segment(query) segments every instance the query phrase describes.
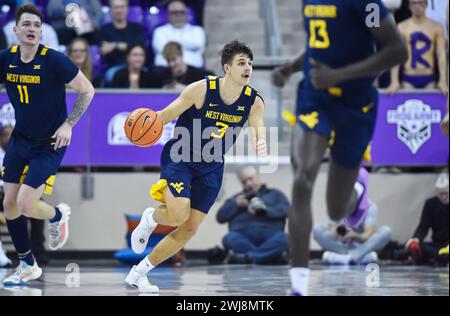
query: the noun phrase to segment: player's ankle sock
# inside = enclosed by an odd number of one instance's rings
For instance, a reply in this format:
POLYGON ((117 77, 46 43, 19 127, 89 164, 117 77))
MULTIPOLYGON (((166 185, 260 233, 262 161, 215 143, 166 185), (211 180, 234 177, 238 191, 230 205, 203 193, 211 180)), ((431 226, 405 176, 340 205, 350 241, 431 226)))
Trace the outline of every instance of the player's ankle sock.
POLYGON ((31 252, 31 244, 28 233, 28 227, 26 218, 23 215, 14 220, 6 220, 7 224, 8 230, 16 250, 19 255, 20 259, 26 262, 27 264, 32 265, 34 264, 34 260, 33 256, 31 252))
POLYGON ((23 254, 20 254, 19 252, 19 258, 21 262, 25 262, 28 265, 33 266, 35 262, 35 259, 30 249, 27 253, 23 254))
POLYGON ((147 275, 154 267, 150 262, 147 257, 144 259, 136 266, 135 271, 136 271, 140 274, 147 275))
POLYGON ((156 211, 156 210, 152 212, 146 216, 147 224, 151 227, 155 227, 157 224, 153 217, 156 211))
POLYGON ((295 268, 291 268, 289 272, 291 281, 292 289, 294 292, 298 293, 303 296, 307 296, 308 294, 308 288, 310 269, 306 268, 297 267, 295 268))
POLYGON ((59 222, 62 218, 62 214, 58 207, 55 207, 55 214, 54 218, 50 219, 49 222, 52 223, 59 222))

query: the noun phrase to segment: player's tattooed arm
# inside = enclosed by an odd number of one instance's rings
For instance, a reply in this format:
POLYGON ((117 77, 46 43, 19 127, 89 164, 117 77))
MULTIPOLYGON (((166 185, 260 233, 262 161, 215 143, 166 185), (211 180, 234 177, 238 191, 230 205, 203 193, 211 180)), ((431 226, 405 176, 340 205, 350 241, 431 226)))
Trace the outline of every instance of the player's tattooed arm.
POLYGON ((70 145, 72 134, 72 128, 78 121, 89 106, 94 95, 95 91, 92 85, 86 77, 85 77, 80 70, 77 75, 68 85, 78 93, 78 97, 74 108, 72 112, 69 116, 67 120, 59 127, 53 136, 54 140, 54 150, 70 145))
POLYGON ((180 96, 164 109, 158 112, 158 114, 163 121, 164 125, 170 123, 178 117, 183 113, 193 106, 199 107, 199 106, 203 105, 204 99, 206 92, 206 80, 203 80, 196 82, 189 85, 181 92, 180 96))
POLYGON ((69 86, 79 93, 73 110, 67 118, 66 122, 72 127, 76 124, 85 112, 89 106, 92 100, 95 93, 94 88, 87 78, 83 75, 81 70, 76 77, 69 84, 69 86))
POLYGON ((267 146, 265 134, 266 133, 264 121, 264 116, 265 106, 263 101, 261 97, 257 96, 251 110, 249 117, 249 123, 250 129, 252 136, 253 141, 253 145, 255 149, 258 156, 266 156, 268 151, 267 146))

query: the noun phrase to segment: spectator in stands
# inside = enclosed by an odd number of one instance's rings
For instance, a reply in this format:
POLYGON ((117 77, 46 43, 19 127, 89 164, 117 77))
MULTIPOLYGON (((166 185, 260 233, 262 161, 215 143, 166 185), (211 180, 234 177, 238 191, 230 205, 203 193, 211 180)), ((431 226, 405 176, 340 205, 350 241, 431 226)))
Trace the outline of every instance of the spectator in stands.
MULTIPOLYGON (((56 50, 59 50, 59 43, 57 34, 52 26, 44 22, 42 24, 42 31, 41 44, 45 45, 56 50)), ((13 29, 16 25, 15 19, 6 24, 3 28, 6 37, 7 47, 10 47, 19 43, 16 35, 14 34, 13 29)))
POLYGON ((439 250, 449 245, 449 180, 448 173, 446 172, 439 175, 435 185, 436 195, 425 202, 419 224, 412 238, 406 243, 406 250, 415 263, 420 264, 434 263, 443 264, 448 264, 448 256, 439 256, 439 250), (430 230, 432 231, 431 242, 424 242, 430 230))
POLYGON ((433 21, 425 16, 425 12, 427 5, 427 0, 409 0, 410 7, 412 14, 411 18, 399 24, 399 29, 409 50, 409 59, 403 66, 403 70, 400 75, 400 66, 394 67, 391 72, 391 83, 386 92, 394 95, 400 88, 419 89, 428 89, 439 88, 446 96, 448 93, 448 88, 446 76, 447 63, 446 48, 446 43, 443 29, 441 24, 433 21), (436 75, 437 70, 439 71, 439 79, 436 75), (435 55, 437 55, 437 65, 435 59, 435 55))
POLYGON ((144 45, 145 43, 145 35, 143 27, 139 24, 130 22, 127 21, 128 9, 128 0, 110 0, 110 11, 113 21, 110 23, 103 26, 100 31, 98 37, 102 57, 109 67, 125 64, 127 52, 129 48, 137 44, 144 45))
POLYGON ((223 238, 223 244, 226 250, 230 251, 229 263, 254 263, 259 264, 282 263, 287 263, 288 239, 287 235, 284 230, 289 207, 289 203, 285 195, 281 192, 275 189, 271 189, 262 183, 261 180, 254 167, 246 167, 240 171, 238 176, 243 187, 243 191, 229 199, 225 203, 218 212, 217 219, 219 223, 229 223, 229 228, 230 232, 223 238))
POLYGON ((377 222, 378 210, 377 206, 373 201, 369 201, 369 208, 368 213, 364 221, 356 230, 349 227, 342 222, 329 222, 328 226, 322 225, 317 225, 313 231, 314 238, 319 245, 325 250, 322 259, 326 264, 340 264, 344 265, 355 264, 366 264, 378 261, 377 251, 382 249, 387 245, 391 238, 391 230, 388 226, 377 227, 377 222))
POLYGON ((165 45, 163 52, 163 55, 166 60, 169 67, 170 73, 167 74, 167 80, 171 82, 165 85, 165 88, 181 90, 188 85, 192 83, 203 79, 209 75, 215 75, 210 71, 189 65, 184 62, 182 48, 180 44, 175 42, 170 42, 165 45))
POLYGON ((151 72, 144 67, 146 58, 146 52, 144 47, 138 44, 130 47, 127 57, 127 66, 122 69, 118 70, 114 76, 110 87, 115 88, 128 88, 132 89, 149 88, 161 88, 164 84, 162 77, 151 72))
POLYGON ((102 13, 101 4, 99 0, 50 0, 47 6, 47 13, 52 25, 56 31, 61 44, 67 45, 76 37, 81 36, 85 38, 92 44, 94 43, 95 37, 94 39, 95 32, 100 26, 103 14, 102 13), (68 19, 73 23, 75 22, 80 23, 75 27, 66 25, 68 15, 72 15, 72 19, 68 19), (74 4, 79 7, 66 6, 69 4, 74 4))
POLYGON ((5 49, 7 48, 7 44, 5 34, 3 30, 4 29, 0 29, 0 51, 5 49))
POLYGON ((203 56, 206 42, 205 33, 202 27, 190 25, 187 21, 187 15, 186 6, 182 1, 176 0, 169 3, 168 7, 169 23, 159 27, 154 31, 152 44, 155 55, 155 60, 154 64, 157 66, 167 66, 167 63, 163 55, 163 49, 168 42, 174 41, 180 43, 183 49, 184 61, 189 65, 202 68, 204 65, 204 60, 203 56))
POLYGON ((81 37, 79 37, 72 40, 67 49, 67 53, 69 57, 82 72, 88 79, 89 81, 93 82, 93 72, 92 57, 89 50, 89 44, 87 40, 81 37))
MULTIPOLYGON (((46 264, 48 261, 48 259, 44 245, 45 241, 44 232, 44 220, 30 219, 31 227, 32 246, 31 244, 32 251, 36 258, 39 264, 46 264)), ((3 126, 0 130, 0 163, 3 164, 4 154, 7 148, 9 141, 12 136, 13 130, 13 126, 3 126)), ((3 195, 1 195, 1 204, 0 211, 4 212, 3 211, 3 195)), ((0 181, 1 187, 0 193, 4 192, 3 191, 3 181, 0 181)))

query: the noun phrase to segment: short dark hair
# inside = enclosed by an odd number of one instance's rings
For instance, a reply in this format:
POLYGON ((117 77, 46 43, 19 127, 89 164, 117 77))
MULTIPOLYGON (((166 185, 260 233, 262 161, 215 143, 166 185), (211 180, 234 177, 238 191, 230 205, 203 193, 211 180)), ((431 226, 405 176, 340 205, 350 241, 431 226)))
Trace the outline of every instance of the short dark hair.
POLYGON ((223 46, 225 47, 220 51, 221 57, 221 61, 222 67, 226 64, 231 64, 233 60, 236 55, 241 54, 245 55, 252 60, 253 60, 253 53, 251 49, 244 43, 237 41, 239 40, 235 40, 223 46))
POLYGON ((36 6, 30 4, 26 4, 17 8, 15 15, 16 23, 17 26, 21 17, 24 13, 27 13, 35 15, 39 17, 41 21, 41 24, 44 20, 44 16, 43 15, 36 6))
POLYGON ((175 56, 183 56, 182 47, 179 43, 175 42, 170 42, 166 44, 163 50, 163 55, 165 59, 173 58, 175 56))

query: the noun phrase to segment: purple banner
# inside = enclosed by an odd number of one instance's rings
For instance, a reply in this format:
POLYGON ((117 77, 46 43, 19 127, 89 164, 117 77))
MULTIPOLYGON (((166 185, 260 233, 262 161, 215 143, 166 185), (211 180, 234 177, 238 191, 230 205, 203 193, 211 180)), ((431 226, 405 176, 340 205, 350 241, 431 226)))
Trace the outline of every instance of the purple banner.
POLYGON ((400 93, 392 96, 386 95, 380 95, 380 99, 375 134, 372 143, 372 151, 373 165, 403 165, 407 166, 422 165, 447 165, 448 161, 449 147, 449 141, 442 133, 440 129, 440 123, 445 114, 445 108, 447 100, 443 94, 439 93, 400 93))
MULTIPOLYGON (((67 151, 63 165, 83 165, 90 164, 96 166, 118 166, 133 165, 158 166, 162 147, 172 136, 174 124, 170 124, 165 127, 163 136, 158 144, 148 148, 142 148, 134 146, 126 139, 123 127, 126 116, 133 110, 141 107, 145 107, 155 110, 160 110, 172 102, 178 96, 174 94, 120 93, 97 92, 88 112, 74 128, 72 142, 67 151)), ((442 94, 436 93, 424 93, 420 94, 400 93, 394 96, 380 95, 377 124, 372 144, 372 165, 396 165, 400 166, 429 165, 446 165, 448 161, 449 145, 448 139, 442 135, 439 124, 445 113, 446 98, 442 94)), ((0 93, 0 125, 14 124, 14 113, 6 95, 0 93)), ((76 94, 68 92, 67 101, 70 110, 75 102, 76 94)))

